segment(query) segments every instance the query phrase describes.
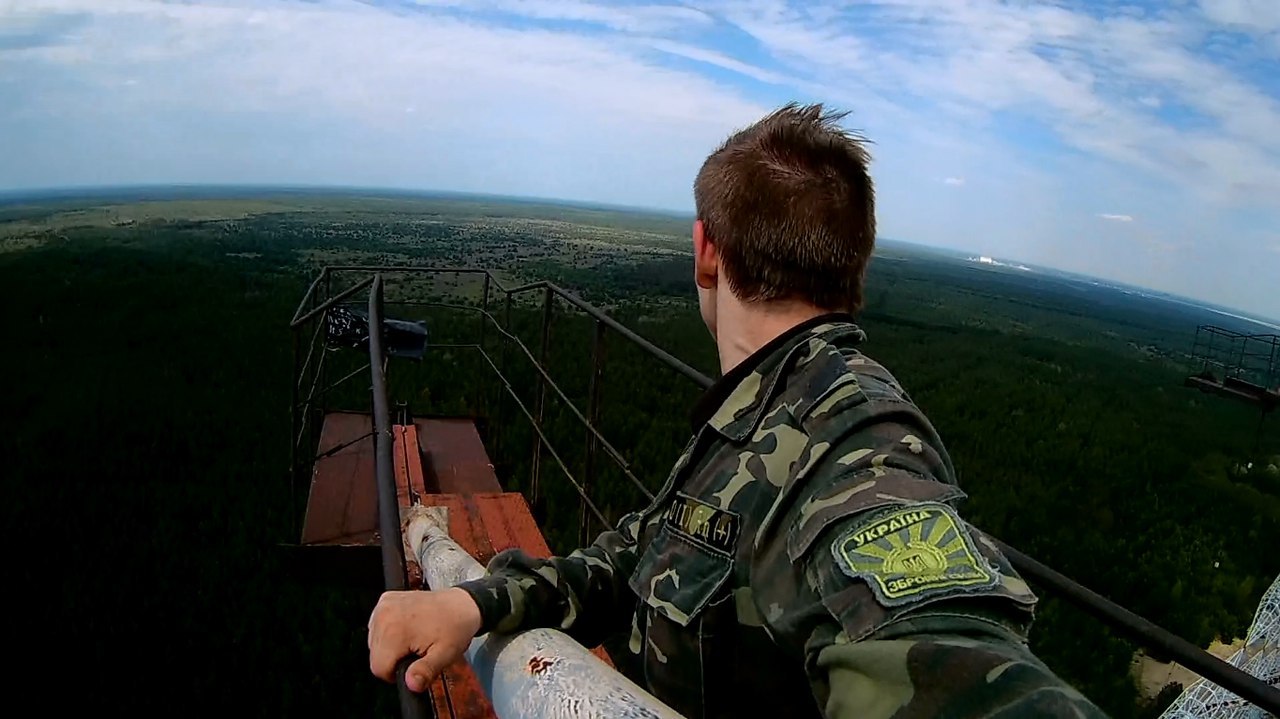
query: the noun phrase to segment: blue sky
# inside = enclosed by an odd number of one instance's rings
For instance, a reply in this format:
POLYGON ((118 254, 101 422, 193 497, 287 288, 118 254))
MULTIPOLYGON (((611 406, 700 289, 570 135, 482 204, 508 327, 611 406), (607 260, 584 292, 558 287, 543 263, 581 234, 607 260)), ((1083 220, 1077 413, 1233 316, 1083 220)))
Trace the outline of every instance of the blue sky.
POLYGON ((1275 0, 1173 0, 1169 2, 1004 2, 970 0, 784 1, 609 3, 581 0, 429 0, 368 3, 345 0, 219 0, 166 3, 141 0, 0 0, 0 189, 179 182, 367 185, 517 194, 691 211, 691 182, 702 159, 728 134, 788 100, 819 101, 853 112, 845 123, 871 138, 883 236, 1054 266, 1216 302, 1280 318, 1280 3, 1275 0))

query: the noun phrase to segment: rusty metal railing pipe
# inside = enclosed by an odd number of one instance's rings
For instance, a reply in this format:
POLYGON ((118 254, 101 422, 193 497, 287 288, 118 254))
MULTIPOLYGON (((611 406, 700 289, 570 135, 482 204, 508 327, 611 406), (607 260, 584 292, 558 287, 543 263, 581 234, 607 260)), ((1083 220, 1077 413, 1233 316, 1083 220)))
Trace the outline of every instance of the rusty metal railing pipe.
POLYGON ((540 424, 536 423, 533 415, 520 399, 508 379, 500 371, 486 352, 478 348, 478 352, 499 379, 506 393, 530 423, 535 434, 552 458, 560 468, 565 478, 586 503, 588 508, 602 524, 610 529, 615 529, 605 516, 589 497, 581 483, 576 480, 563 459, 555 449, 540 424))
MULTIPOLYGON (((507 635, 484 634, 472 640, 465 655, 499 719, 602 719, 629 718, 678 719, 680 715, 612 668, 581 645, 557 629, 540 628, 507 635)), ((430 590, 444 589, 486 575, 483 567, 447 535, 447 508, 418 506, 410 509, 405 536, 410 549, 422 568, 424 582, 430 590)))
POLYGON ((487 269, 470 267, 455 268, 397 266, 340 265, 325 267, 329 273, 346 272, 401 272, 427 274, 447 271, 468 274, 483 274, 487 276, 494 290, 507 296, 508 301, 513 295, 544 288, 549 289, 567 302, 619 334, 667 366, 705 389, 713 383, 712 379, 638 334, 595 306, 556 284, 545 280, 507 288, 487 269))
POLYGON ((316 277, 306 291, 296 310, 290 323, 291 327, 295 327, 300 324, 299 320, 308 304, 312 299, 315 292, 321 282, 326 281, 329 276, 329 270, 327 267, 322 269, 316 277))
MULTIPOLYGON (((605 328, 603 324, 597 321, 594 325, 592 348, 591 371, 588 390, 588 410, 586 444, 584 462, 583 481, 584 493, 589 494, 591 486, 594 482, 597 441, 595 434, 595 426, 599 421, 600 398, 603 375, 605 328)), ((585 500, 580 503, 579 522, 579 546, 587 546, 590 540, 590 519, 585 500)))
MULTIPOLYGON (((408 587, 401 532, 400 513, 394 476, 392 427, 386 388, 382 334, 382 279, 379 273, 372 278, 368 304, 369 326, 369 347, 375 444, 375 474, 377 487, 379 527, 384 586, 387 591, 402 591, 408 587)), ((405 681, 405 673, 411 661, 409 657, 396 664, 395 678, 402 718, 415 719, 429 717, 429 710, 422 696, 411 691, 405 681)))
POLYGON ((1094 592, 999 540, 992 538, 995 544, 1025 578, 1048 587, 1066 600, 1098 618, 1121 634, 1155 650, 1165 657, 1176 661, 1205 679, 1229 690, 1266 711, 1280 715, 1280 687, 1271 686, 1214 655, 1094 592))
MULTIPOLYGON (((554 292, 548 284, 545 291, 541 333, 540 359, 536 364, 540 367, 545 367, 549 356, 550 344, 550 332, 554 306, 554 292)), ((531 501, 534 514, 538 521, 542 520, 542 498, 540 494, 541 464, 542 448, 540 444, 534 443, 531 467, 531 501)), ((547 377, 542 374, 537 378, 536 411, 536 422, 539 426, 543 423, 546 404, 546 393, 547 377)))
POLYGON ((343 301, 373 284, 375 277, 369 277, 347 288, 318 305, 302 316, 291 323, 290 327, 295 328, 304 324, 314 317, 323 313, 333 306, 343 301))

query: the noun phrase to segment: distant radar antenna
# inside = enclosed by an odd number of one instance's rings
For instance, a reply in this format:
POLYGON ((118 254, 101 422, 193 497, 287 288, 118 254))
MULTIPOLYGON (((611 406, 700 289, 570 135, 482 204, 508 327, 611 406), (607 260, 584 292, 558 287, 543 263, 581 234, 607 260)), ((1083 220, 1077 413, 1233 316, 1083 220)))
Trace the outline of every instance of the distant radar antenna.
MULTIPOLYGON (((1279 575, 1262 597, 1244 645, 1225 661, 1272 686, 1280 686, 1280 577, 1279 575)), ((1204 679, 1200 679, 1178 697, 1162 715, 1162 719, 1207 719, 1211 718, 1258 719, 1272 715, 1223 688, 1204 679)))

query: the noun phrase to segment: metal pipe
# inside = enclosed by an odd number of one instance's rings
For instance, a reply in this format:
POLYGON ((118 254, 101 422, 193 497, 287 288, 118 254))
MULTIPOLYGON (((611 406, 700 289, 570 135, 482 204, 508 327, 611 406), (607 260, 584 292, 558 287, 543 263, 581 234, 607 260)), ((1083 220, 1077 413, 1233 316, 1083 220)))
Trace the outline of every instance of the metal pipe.
MULTIPOLYGON (((599 447, 609 456, 647 500, 652 500, 654 495, 632 471, 629 464, 621 454, 603 435, 595 426, 594 420, 589 420, 550 376, 544 366, 545 360, 540 362, 520 339, 518 336, 504 329, 500 323, 491 314, 483 313, 494 326, 499 334, 520 348, 542 380, 558 396, 562 403, 587 429, 590 434, 594 436, 599 447)), ((436 306, 463 310, 478 311, 475 307, 437 303, 436 306)), ((503 343, 501 361, 505 363, 507 343, 503 343)), ((505 364, 501 364, 502 369, 494 369, 500 373, 505 372, 505 364)), ((506 322, 510 326, 509 313, 506 322)))
POLYGON ((1188 668, 1200 676, 1231 691, 1268 712, 1280 715, 1280 688, 1270 686, 1144 618, 1114 603, 1001 541, 991 539, 1024 577, 1051 589, 1068 601, 1090 613, 1129 638, 1188 668))
MULTIPOLYGON (((491 276, 486 272, 483 277, 481 306, 480 308, 478 345, 482 350, 485 345, 491 276)), ((479 416, 487 409, 486 388, 483 383, 476 383, 476 401, 474 406, 473 415, 479 416)))
POLYGON ((562 470, 566 479, 586 502, 588 507, 602 524, 610 529, 615 528, 586 494, 581 484, 575 480, 567 465, 554 448, 540 425, 534 421, 533 415, 520 399, 505 376, 500 372, 486 352, 479 350, 482 357, 498 377, 507 393, 530 422, 541 443, 545 445, 548 452, 562 470))
POLYGON ((704 389, 713 385, 713 380, 618 322, 594 306, 552 283, 547 283, 549 287, 568 302, 640 347, 670 368, 690 379, 704 389))
POLYGON ((293 328, 305 323, 316 316, 372 284, 377 276, 377 275, 365 279, 346 289, 317 306, 308 312, 302 317, 291 323, 290 327, 293 328))
MULTIPOLYGON (((298 440, 294 440, 290 447, 289 510, 292 537, 297 537, 300 531, 299 520, 297 513, 298 503, 297 499, 300 469, 298 440)), ((291 329, 292 343, 292 355, 294 379, 291 383, 290 437, 295 437, 300 425, 299 416, 297 379, 299 374, 299 360, 300 356, 299 341, 299 332, 291 329)))
MULTIPOLYGON (((382 332, 382 307, 383 291, 381 274, 372 276, 368 307, 369 323, 369 345, 376 454, 375 459, 378 502, 379 527, 384 585, 387 591, 402 591, 408 588, 400 528, 401 524, 394 476, 392 431, 383 365, 382 332)), ((405 672, 412 660, 407 657, 397 663, 395 675, 402 717, 409 718, 426 717, 428 710, 423 696, 412 692, 405 682, 405 672)))
MULTIPOLYGON (((679 719, 677 713, 612 668, 563 632, 541 628, 508 635, 482 635, 474 638, 464 654, 500 719, 601 719, 628 718, 679 719)), ((423 579, 429 589, 440 590, 485 575, 485 569, 448 536, 446 507, 415 507, 411 509, 405 538, 423 570, 423 579)))
MULTIPOLYGON (((497 446, 502 446, 508 435, 503 428, 505 424, 503 420, 506 416, 508 403, 506 394, 499 392, 497 412, 499 421, 492 424, 496 431, 495 442, 497 446)), ((498 330, 509 337, 513 331, 511 315, 512 311, 512 295, 506 292, 504 302, 504 319, 502 324, 498 326, 498 330)), ((508 370, 508 350, 509 342, 500 341, 500 367, 498 371, 499 377, 508 370)), ((481 347, 481 352, 486 351, 481 347)))
POLYGON ((308 352, 300 370, 297 373, 297 388, 301 388, 304 377, 308 372, 317 346, 320 333, 326 326, 322 323, 317 323, 316 327, 308 344, 308 352))
POLYGON ((395 267, 356 265, 327 266, 325 270, 333 272, 358 271, 372 272, 387 271, 422 273, 455 272, 487 275, 497 291, 505 293, 509 300, 512 295, 543 288, 548 288, 568 302, 632 342, 660 361, 705 389, 711 386, 713 380, 618 322, 593 305, 553 283, 546 281, 539 281, 507 289, 488 269, 474 268, 395 267))
MULTIPOLYGON (((328 354, 322 351, 317 362, 313 373, 313 377, 306 402, 308 409, 313 409, 310 405, 312 404, 312 400, 316 396, 316 390, 321 384, 324 377, 326 376, 324 370, 328 354)), ((319 413, 322 418, 325 414, 323 406, 321 407, 319 413)), ((318 325, 318 327, 323 327, 323 325, 318 325)))
MULTIPOLYGON (((592 371, 589 379, 587 431, 583 478, 584 493, 589 493, 594 475, 597 442, 594 427, 598 420, 603 369, 605 330, 604 325, 597 321, 594 325, 592 348, 592 371)), ((580 506, 579 546, 586 546, 590 538, 589 518, 585 501, 580 506)))
POLYGON ((328 276, 329 268, 322 268, 320 272, 313 281, 306 291, 296 310, 294 315, 290 323, 291 327, 297 325, 304 308, 311 299, 320 282, 328 276))
POLYGON ((343 377, 333 382, 317 392, 313 390, 312 395, 308 397, 306 401, 302 403, 304 406, 310 404, 315 399, 320 398, 344 383, 369 369, 369 365, 366 363, 343 377))
MULTIPOLYGON (((550 329, 553 313, 554 294, 549 284, 545 291, 541 339, 540 360, 536 364, 543 367, 546 365, 549 353, 550 329)), ((533 512, 538 520, 542 520, 540 486, 541 444, 535 444, 533 450, 531 477, 531 491, 530 495, 533 512)), ((536 401, 536 424, 540 426, 543 422, 546 400, 546 378, 540 374, 538 379, 536 401)))
POLYGON ((485 316, 488 314, 490 287, 491 277, 487 272, 484 276, 482 293, 480 325, 478 344, 482 347, 484 346, 487 324, 485 316))
MULTIPOLYGON (((552 378, 540 362, 534 357, 532 353, 516 335, 506 332, 499 328, 498 332, 514 343, 525 354, 535 370, 569 410, 587 429, 589 434, 594 436, 600 448, 604 450, 632 483, 649 501, 655 496, 632 471, 629 464, 621 454, 603 435, 595 426, 595 422, 586 417, 552 378)), ((504 351, 507 344, 503 344, 504 351)))

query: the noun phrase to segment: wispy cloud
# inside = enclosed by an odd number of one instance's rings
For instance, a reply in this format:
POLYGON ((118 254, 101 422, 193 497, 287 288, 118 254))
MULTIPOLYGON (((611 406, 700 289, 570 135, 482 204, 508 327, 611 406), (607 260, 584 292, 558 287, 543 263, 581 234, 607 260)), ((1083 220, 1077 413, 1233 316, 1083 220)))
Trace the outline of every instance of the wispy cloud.
POLYGON ((956 186, 962 186, 966 183, 963 177, 947 177, 943 179, 943 183, 947 185, 956 186))
POLYGON ((650 47, 663 52, 704 63, 728 70, 759 81, 774 84, 782 84, 793 80, 786 75, 768 70, 737 60, 726 54, 690 44, 657 39, 650 39, 645 41, 650 47))
MULTIPOLYGON (((814 79, 835 95, 908 107, 919 122, 936 121, 935 110, 981 127, 1015 111, 1051 129, 1057 140, 1081 151, 1196 188, 1225 202, 1270 203, 1271 189, 1280 183, 1280 137, 1272 128, 1280 126, 1280 104, 1275 97, 1189 48, 1213 28, 1194 15, 1135 17, 1125 14, 1105 16, 1048 5, 962 2, 951 0, 891 0, 862 5, 841 14, 850 25, 834 24, 827 14, 769 3, 734 4, 725 12, 735 23, 792 68, 815 67, 814 79), (1182 117, 1203 117, 1199 127, 1187 131, 1160 114, 1166 95, 1182 117), (852 38, 842 34, 845 27, 868 28, 852 38)), ((1235 22, 1252 16, 1240 9, 1219 9, 1218 14, 1235 22)))
POLYGON ((665 4, 659 3, 638 5, 610 4, 578 0, 412 0, 413 4, 429 8, 463 10, 470 12, 486 12, 524 19, 578 23, 634 33, 655 33, 691 28, 704 28, 713 21, 708 13, 696 8, 675 3, 665 4))
POLYGON ((1103 219, 1111 221, 1122 222, 1128 223, 1133 221, 1134 219, 1131 215, 1123 214, 1118 214, 1102 213, 1097 216, 1103 219))
POLYGON ((1206 17, 1216 23, 1226 26, 1263 34, 1280 32, 1280 4, 1267 0, 1201 0, 1200 5, 1206 17))

